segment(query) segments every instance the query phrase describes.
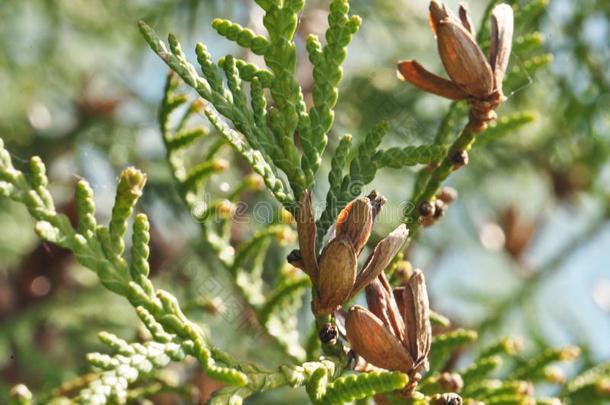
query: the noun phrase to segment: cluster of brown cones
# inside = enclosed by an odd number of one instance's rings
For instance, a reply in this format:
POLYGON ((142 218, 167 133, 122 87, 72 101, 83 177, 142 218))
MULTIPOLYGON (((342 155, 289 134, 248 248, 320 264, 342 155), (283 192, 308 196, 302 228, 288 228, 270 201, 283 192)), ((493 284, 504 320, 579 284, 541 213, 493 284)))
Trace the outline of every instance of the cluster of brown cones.
MULTIPOLYGON (((427 360, 432 338, 427 290, 423 273, 418 270, 410 272, 399 287, 392 288, 384 272, 407 239, 408 231, 403 223, 378 243, 359 272, 358 259, 369 238, 373 224, 385 200, 374 192, 368 196, 354 199, 340 212, 328 242, 318 255, 316 236, 317 232, 310 192, 304 192, 297 212, 299 249, 290 254, 288 260, 310 276, 313 286, 312 311, 317 316, 326 317, 340 314, 342 305, 350 301, 360 290, 365 289, 368 309, 356 304, 343 314, 345 328, 340 328, 354 353, 361 359, 356 368, 363 371, 379 368, 404 372, 409 375, 411 383, 403 391, 408 396, 428 366, 427 360)), ((471 107, 468 129, 474 133, 482 132, 495 117, 495 110, 503 98, 502 83, 508 64, 511 49, 513 29, 513 15, 511 7, 505 4, 496 5, 491 14, 491 43, 487 57, 475 40, 476 34, 466 8, 461 5, 457 17, 442 2, 432 1, 430 5, 430 23, 435 34, 441 60, 450 79, 446 79, 428 71, 413 59, 398 63, 399 77, 427 92, 453 100, 466 100, 471 107)), ((446 206, 430 206, 430 217, 443 215, 446 206)), ((450 203, 454 197, 446 201, 439 197, 439 203, 450 203)))
POLYGON ((311 195, 307 192, 303 197, 297 220, 300 244, 300 249, 289 256, 291 263, 304 271, 311 277, 314 287, 312 310, 316 316, 333 315, 345 303, 351 300, 361 289, 365 288, 368 307, 354 306, 348 311, 345 321, 344 336, 350 344, 353 351, 368 363, 367 367, 380 368, 405 372, 410 376, 412 382, 418 382, 420 372, 427 369, 427 356, 430 348, 431 336, 428 299, 423 272, 417 270, 409 275, 405 285, 392 290, 383 272, 400 250, 407 238, 408 232, 403 223, 378 243, 359 272, 357 258, 368 241, 373 224, 385 200, 374 192, 365 197, 357 198, 350 202, 339 214, 330 239, 318 257, 315 247, 316 239, 316 227, 311 202, 311 195))

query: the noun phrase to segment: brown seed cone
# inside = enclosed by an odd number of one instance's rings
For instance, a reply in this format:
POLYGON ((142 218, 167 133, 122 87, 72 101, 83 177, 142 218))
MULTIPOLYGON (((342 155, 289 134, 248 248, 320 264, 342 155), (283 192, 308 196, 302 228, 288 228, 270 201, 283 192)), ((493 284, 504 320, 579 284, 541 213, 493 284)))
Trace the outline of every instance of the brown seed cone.
POLYGON ((337 237, 346 237, 352 244, 356 255, 358 255, 367 242, 370 235, 373 223, 373 218, 372 205, 370 199, 366 197, 362 197, 354 200, 347 205, 339 214, 336 224, 336 233, 337 237))
POLYGON ((502 83, 509 61, 512 44, 513 26, 513 10, 508 4, 498 4, 492 9, 489 57, 484 56, 481 48, 476 41, 476 34, 472 22, 464 5, 460 5, 458 18, 440 1, 432 0, 429 7, 429 21, 432 29, 436 36, 439 54, 444 67, 451 80, 447 80, 428 71, 416 61, 409 60, 398 62, 398 77, 407 81, 424 91, 454 100, 465 99, 471 101, 471 117, 468 130, 477 133, 482 132, 495 117, 493 111, 503 99, 502 83))
POLYGON ((459 9, 459 18, 462 24, 467 31, 471 34, 473 38, 476 38, 476 33, 473 22, 471 20, 466 7, 464 4, 460 4, 459 9))
POLYGON ((407 335, 404 340, 404 345, 410 354, 416 364, 414 366, 417 371, 427 368, 426 359, 429 352, 432 338, 431 325, 429 319, 429 305, 425 281, 423 274, 420 270, 415 270, 413 275, 405 286, 394 289, 394 297, 406 327, 407 335))
POLYGON ((496 88, 502 94, 502 83, 508 64, 512 47, 513 27, 513 10, 508 4, 499 4, 492 9, 491 24, 491 41, 489 53, 489 58, 491 66, 494 72, 494 77, 496 88))
POLYGON ((318 297, 317 303, 314 303, 314 310, 318 315, 331 313, 339 306, 343 304, 348 298, 353 288, 355 282, 357 270, 357 262, 355 253, 351 243, 346 238, 336 238, 328 244, 322 254, 319 265, 318 290, 318 297))
POLYGON ((405 326, 399 311, 392 297, 392 292, 388 282, 383 273, 366 287, 365 292, 368 309, 388 328, 399 341, 403 341, 405 326))
POLYGON ((417 62, 413 60, 407 60, 398 62, 398 75, 399 79, 407 81, 424 91, 444 97, 453 100, 463 100, 468 96, 462 88, 452 81, 445 79, 430 72, 417 62))
POLYGON ((346 323, 347 338, 351 347, 354 351, 368 362, 375 366, 390 370, 396 370, 406 372, 410 372, 413 364, 413 359, 404 348, 401 343, 386 327, 379 318, 366 309, 360 306, 354 306, 349 310, 346 323))
POLYGON ((453 81, 459 85, 464 91, 470 95, 478 98, 488 96, 493 90, 494 86, 494 82, 491 68, 485 56, 476 42, 472 35, 456 22, 450 21, 445 19, 440 21, 437 25, 437 40, 439 53, 444 67, 447 73, 453 81))
POLYGON ((357 278, 350 298, 354 296, 359 290, 365 287, 381 274, 402 247, 408 236, 408 232, 406 225, 402 224, 395 229, 377 244, 373 252, 367 260, 362 271, 357 278))

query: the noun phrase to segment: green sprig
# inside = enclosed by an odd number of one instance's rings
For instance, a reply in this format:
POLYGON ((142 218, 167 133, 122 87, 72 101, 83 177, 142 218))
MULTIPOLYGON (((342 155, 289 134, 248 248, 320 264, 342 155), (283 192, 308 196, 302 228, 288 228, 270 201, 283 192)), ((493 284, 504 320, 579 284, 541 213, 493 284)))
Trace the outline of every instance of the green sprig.
POLYGON ((446 147, 438 145, 422 145, 420 146, 394 147, 389 149, 376 152, 372 159, 378 168, 388 167, 397 169, 408 166, 412 166, 422 164, 433 164, 438 162, 442 159, 446 152, 446 147))
POLYGON ((244 48, 250 49, 254 53, 258 55, 265 55, 269 50, 271 44, 264 36, 256 35, 252 30, 243 27, 238 24, 225 19, 216 18, 212 23, 212 27, 222 36, 237 43, 239 45, 244 48))
POLYGON ((377 394, 398 390, 406 386, 409 381, 408 377, 404 374, 399 372, 370 372, 368 373, 354 374, 338 378, 326 387, 326 391, 319 402, 322 404, 341 404, 364 398, 370 397, 377 394))
POLYGON ((456 329, 456 330, 439 335, 434 337, 431 348, 429 360, 431 373, 432 372, 440 370, 446 362, 453 351, 458 347, 474 342, 477 338, 477 334, 475 331, 463 329, 456 329))
MULTIPOLYGON (((134 307, 138 307, 138 313, 149 321, 145 324, 153 324, 151 317, 164 329, 175 335, 174 345, 165 347, 175 353, 177 348, 197 358, 208 375, 230 384, 243 385, 248 382, 248 377, 238 370, 216 364, 212 351, 218 356, 227 357, 206 343, 201 331, 184 315, 175 297, 164 291, 155 291, 147 276, 148 268, 146 261, 148 254, 148 222, 145 215, 139 214, 134 223, 132 254, 133 261, 130 268, 122 254, 124 250, 124 235, 127 231, 127 222, 141 194, 145 181, 144 174, 133 168, 128 168, 121 174, 109 227, 97 226, 94 234, 86 236, 77 232, 66 217, 48 209, 50 205, 41 198, 30 198, 38 195, 47 183, 43 175, 45 167, 39 159, 33 159, 33 172, 28 183, 22 172, 16 170, 0 138, 0 174, 3 180, 9 184, 11 192, 8 197, 25 204, 34 218, 39 220, 37 230, 40 236, 54 242, 59 242, 74 253, 79 263, 95 271, 103 285, 111 291, 127 298, 134 307), (144 315, 145 310, 151 315, 144 315)), ((90 360, 98 366, 111 372, 107 378, 98 380, 82 393, 83 398, 94 398, 87 402, 104 403, 107 397, 100 397, 102 392, 122 403, 125 391, 107 392, 108 378, 124 378, 127 383, 134 381, 140 373, 149 373, 151 365, 156 366, 158 358, 140 358, 138 363, 129 363, 129 371, 124 375, 115 375, 117 370, 123 370, 126 360, 122 357, 112 357, 101 355, 91 355, 90 360)), ((75 198, 82 215, 93 216, 93 194, 82 179, 75 198)), ((127 350, 125 345, 103 334, 116 349, 127 350)), ((156 330, 153 335, 163 334, 167 337, 164 331, 156 330)), ((152 342, 150 347, 158 348, 157 343, 152 342)))
POLYGON ((326 45, 322 46, 318 38, 312 35, 308 37, 306 46, 310 60, 314 67, 313 73, 314 85, 312 93, 314 104, 301 134, 301 140, 304 151, 302 166, 308 177, 307 182, 308 187, 313 184, 313 176, 317 171, 321 162, 321 158, 328 142, 328 133, 334 121, 334 114, 333 110, 338 98, 338 85, 342 77, 342 71, 341 66, 347 54, 347 47, 351 41, 352 37, 359 29, 362 20, 357 16, 349 16, 349 0, 333 0, 330 4, 330 13, 328 19, 329 26, 326 32, 326 45))

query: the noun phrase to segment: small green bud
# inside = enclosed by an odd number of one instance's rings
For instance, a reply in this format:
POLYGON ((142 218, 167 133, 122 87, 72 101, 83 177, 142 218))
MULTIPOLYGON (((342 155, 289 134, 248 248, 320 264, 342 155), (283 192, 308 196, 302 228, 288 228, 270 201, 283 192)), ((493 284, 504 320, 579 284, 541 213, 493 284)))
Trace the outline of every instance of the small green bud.
POLYGON ((123 237, 127 229, 127 222, 137 201, 142 194, 143 189, 146 182, 146 175, 133 167, 129 167, 122 172, 120 178, 109 227, 109 232, 112 246, 118 255, 122 254, 124 250, 124 244, 123 237))
POLYGON ((33 189, 44 188, 48 187, 48 180, 46 174, 46 168, 40 157, 35 156, 30 159, 31 181, 31 185, 33 189))

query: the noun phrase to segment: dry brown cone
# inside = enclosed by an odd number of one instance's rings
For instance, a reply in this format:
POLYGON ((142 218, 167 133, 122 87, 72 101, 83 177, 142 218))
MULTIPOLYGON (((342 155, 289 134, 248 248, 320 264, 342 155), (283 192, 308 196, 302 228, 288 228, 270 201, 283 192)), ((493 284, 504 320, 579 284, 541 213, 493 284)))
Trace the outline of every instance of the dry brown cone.
POLYGON ((494 111, 503 99, 502 82, 507 68, 512 45, 513 25, 513 10, 508 4, 500 4, 494 7, 491 16, 491 41, 489 53, 486 57, 476 41, 476 34, 466 8, 460 4, 459 17, 452 13, 442 2, 432 1, 429 7, 429 19, 432 29, 436 36, 439 55, 450 81, 427 70, 415 60, 400 61, 398 65, 399 78, 406 81, 427 92, 453 100, 466 100, 471 104, 470 129, 474 132, 482 132, 486 127, 488 122, 496 118, 494 111))
POLYGON ((373 192, 368 196, 354 199, 339 213, 334 229, 334 234, 318 258, 316 250, 316 237, 317 233, 310 192, 305 192, 296 215, 300 250, 291 252, 288 258, 289 262, 309 275, 315 288, 315 293, 312 299, 312 310, 315 315, 327 315, 333 313, 336 309, 349 300, 378 276, 390 263, 406 240, 408 233, 405 224, 401 225, 380 241, 366 261, 362 269, 358 271, 357 259, 367 242, 376 216, 385 199, 373 192))
POLYGON ((407 398, 415 388, 421 377, 420 373, 428 369, 428 358, 432 337, 431 325, 429 319, 429 303, 423 273, 416 269, 405 285, 392 290, 383 272, 366 287, 367 309, 357 305, 349 310, 345 324, 347 338, 353 351, 373 366, 388 370, 405 372, 411 381, 402 393, 407 398))

